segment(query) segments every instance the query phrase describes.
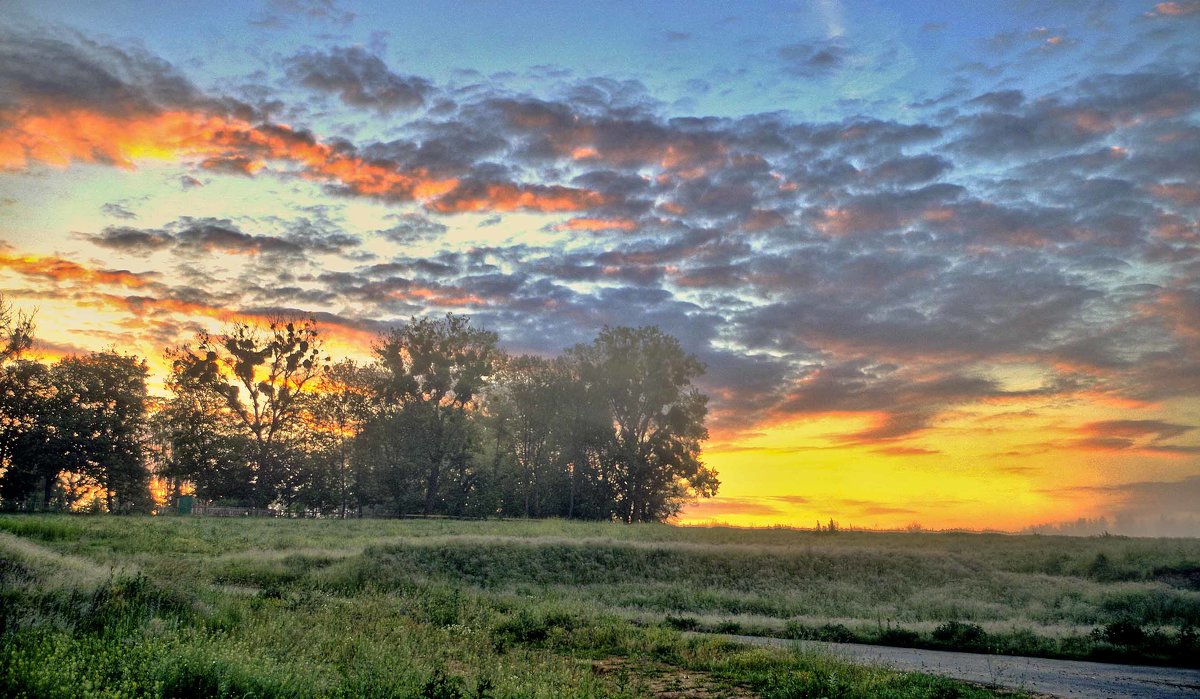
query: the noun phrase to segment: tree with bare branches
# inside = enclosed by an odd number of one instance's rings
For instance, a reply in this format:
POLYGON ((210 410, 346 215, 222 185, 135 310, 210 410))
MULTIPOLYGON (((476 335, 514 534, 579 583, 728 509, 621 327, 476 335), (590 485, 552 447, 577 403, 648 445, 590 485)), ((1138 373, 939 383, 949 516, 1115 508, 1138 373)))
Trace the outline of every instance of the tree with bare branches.
MULTIPOLYGON (((314 319, 273 320, 263 325, 243 321, 235 322, 225 333, 215 337, 203 332, 199 333, 195 345, 186 345, 167 351, 172 363, 172 387, 178 391, 198 391, 219 399, 208 404, 219 406, 248 442, 248 479, 244 499, 256 506, 265 506, 279 499, 288 499, 288 441, 299 427, 304 406, 303 394, 314 387, 328 362, 321 354, 321 342, 314 319)), ((221 421, 222 415, 209 416, 213 422, 221 421)))

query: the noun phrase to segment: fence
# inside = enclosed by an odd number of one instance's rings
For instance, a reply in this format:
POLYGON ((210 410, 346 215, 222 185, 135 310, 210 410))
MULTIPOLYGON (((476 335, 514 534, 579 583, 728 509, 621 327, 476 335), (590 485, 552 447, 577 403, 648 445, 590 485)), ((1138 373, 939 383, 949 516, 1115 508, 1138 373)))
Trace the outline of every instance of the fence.
POLYGON ((192 513, 198 515, 222 517, 278 517, 278 512, 267 508, 262 508, 227 506, 222 506, 194 504, 191 509, 192 513))

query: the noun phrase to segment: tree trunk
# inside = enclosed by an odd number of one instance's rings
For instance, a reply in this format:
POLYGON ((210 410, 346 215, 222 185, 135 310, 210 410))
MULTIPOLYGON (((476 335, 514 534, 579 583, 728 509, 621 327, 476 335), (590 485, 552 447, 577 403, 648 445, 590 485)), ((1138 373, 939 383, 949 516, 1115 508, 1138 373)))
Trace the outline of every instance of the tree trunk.
POLYGON ((442 458, 438 458, 432 462, 429 474, 427 478, 424 509, 426 517, 434 513, 434 507, 439 484, 442 458))

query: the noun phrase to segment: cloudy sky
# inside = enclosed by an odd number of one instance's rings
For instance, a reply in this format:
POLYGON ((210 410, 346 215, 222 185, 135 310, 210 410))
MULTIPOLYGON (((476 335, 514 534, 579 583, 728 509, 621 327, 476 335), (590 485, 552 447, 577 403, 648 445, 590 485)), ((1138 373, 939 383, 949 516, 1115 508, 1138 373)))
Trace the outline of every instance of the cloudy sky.
POLYGON ((47 357, 114 346, 144 355, 161 374, 161 349, 234 318, 300 310, 318 315, 335 354, 365 356, 377 332, 415 314, 467 313, 516 352, 556 353, 610 325, 659 325, 707 363, 712 413, 705 459, 721 473, 721 495, 686 511, 683 521, 809 525, 818 517, 860 526, 1004 528, 1103 515, 1145 531, 1200 531, 1200 50, 1200 0, 1165 2, 562 2, 484 1, 353 4, 332 0, 153 3, 6 1, 0 8, 0 290, 21 309, 38 309, 39 353, 47 357))

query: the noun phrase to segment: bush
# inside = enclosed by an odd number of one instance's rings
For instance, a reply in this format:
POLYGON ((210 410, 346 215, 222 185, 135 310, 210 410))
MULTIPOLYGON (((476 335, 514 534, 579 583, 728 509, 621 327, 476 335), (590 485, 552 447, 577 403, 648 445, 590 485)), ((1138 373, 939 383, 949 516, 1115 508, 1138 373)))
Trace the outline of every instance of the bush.
POLYGON ((785 625, 784 636, 793 639, 827 642, 846 643, 858 641, 858 637, 847 627, 842 624, 826 624, 816 627, 810 627, 790 619, 785 625))
POLYGON ((744 630, 740 623, 731 620, 727 620, 719 623, 716 627, 716 633, 737 635, 743 633, 744 630))
POLYGON ((455 676, 447 676, 443 670, 437 668, 432 677, 423 685, 420 696, 424 699, 464 699, 463 684, 462 678, 455 676))
POLYGON ((920 636, 917 632, 906 629, 898 628, 887 628, 880 632, 877 638, 877 642, 882 645, 905 646, 914 646, 919 642, 920 636))
POLYGON ((1137 624, 1129 621, 1119 620, 1107 624, 1103 627, 1093 630, 1092 635, 1096 640, 1119 646, 1140 646, 1144 644, 1147 638, 1145 630, 1137 624))
POLYGON ((553 611, 534 613, 527 610, 521 610, 517 614, 502 621, 492 629, 500 641, 520 644, 535 645, 547 641, 555 630, 569 631, 577 625, 577 620, 569 614, 553 611))
POLYGON ((688 616, 681 616, 667 615, 664 620, 665 625, 671 628, 683 631, 693 631, 699 627, 699 622, 696 618, 688 616))
POLYGON ((986 647, 988 636, 982 627, 976 624, 969 623, 952 620, 938 626, 932 633, 933 639, 938 642, 955 648, 972 649, 978 649, 986 647))

